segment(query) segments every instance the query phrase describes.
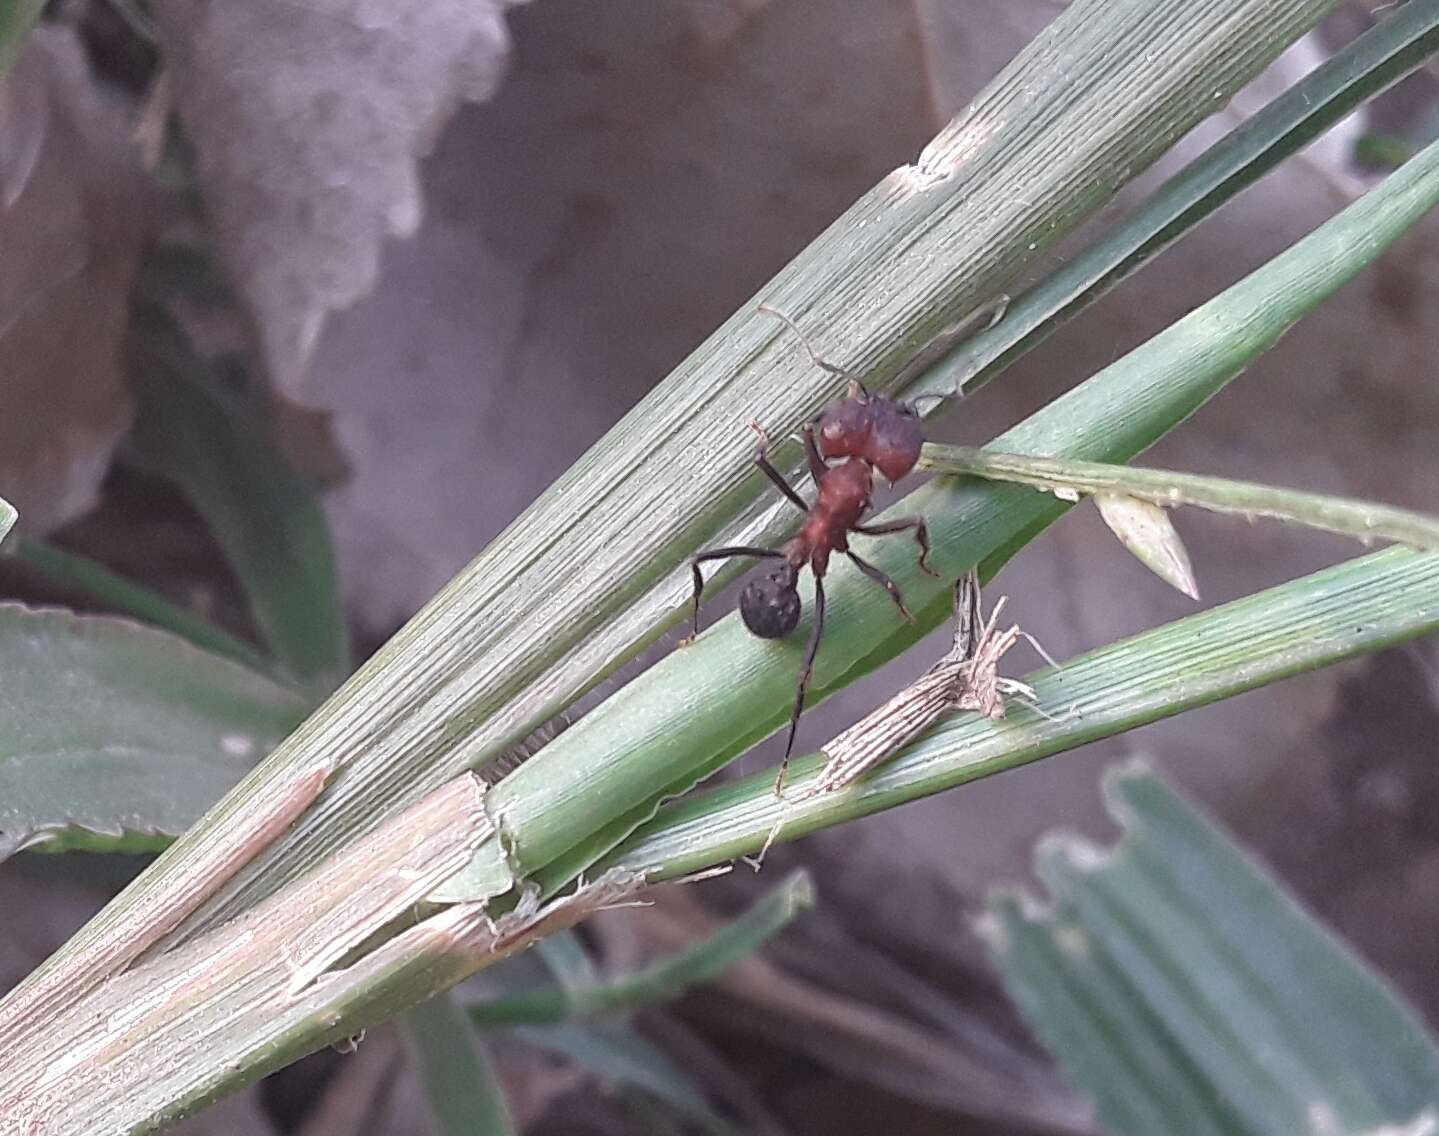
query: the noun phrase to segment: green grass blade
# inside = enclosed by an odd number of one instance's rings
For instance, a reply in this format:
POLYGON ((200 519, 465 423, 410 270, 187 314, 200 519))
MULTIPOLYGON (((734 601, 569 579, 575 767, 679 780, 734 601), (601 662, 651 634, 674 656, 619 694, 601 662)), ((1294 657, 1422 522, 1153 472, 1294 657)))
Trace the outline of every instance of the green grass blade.
POLYGON ((662 1052, 632 1029, 617 1023, 571 1024, 516 1027, 514 1035, 534 1047, 566 1058, 596 1074, 611 1085, 635 1089, 665 1104, 700 1127, 703 1131, 721 1136, 734 1131, 712 1109, 703 1094, 687 1075, 662 1052))
POLYGON ((814 902, 813 885, 806 873, 795 872, 740 916, 698 944, 660 960, 637 972, 565 987, 550 987, 469 1006, 471 1021, 484 1028, 530 1024, 553 1023, 579 1017, 632 1010, 647 1005, 675 1000, 691 986, 714 980, 735 963, 751 954, 814 902))
POLYGON ((1010 895, 994 895, 983 928, 1011 993, 1076 1082, 1095 1098, 1108 1131, 1150 1131, 1134 1125, 1135 1102, 1162 1092, 1165 1131, 1276 1134, 1316 1130, 1350 1133, 1405 1130, 1423 1112, 1439 1109, 1439 1054, 1418 1018, 1378 977, 1221 832, 1154 776, 1132 767, 1106 778, 1111 811, 1125 828, 1120 844, 1108 855, 1074 838, 1052 837, 1041 842, 1037 865, 1055 900, 1049 909, 1010 895), (1122 1048, 1108 1062, 1088 1047, 1099 1030, 1118 1035, 1122 1048))
POLYGON ((118 619, 0 604, 0 672, 6 676, 0 699, 0 858, 30 844, 52 852, 74 847, 100 851, 152 851, 177 837, 294 727, 308 707, 301 698, 260 675, 163 633, 118 619))
MULTIPOLYGON (((684 790, 786 720, 804 641, 804 622, 790 641, 759 641, 732 617, 664 659, 573 726, 490 792, 491 809, 507 833, 506 847, 487 846, 472 866, 475 879, 494 879, 501 862, 534 872, 562 856, 576 872, 648 817, 662 798, 684 790), (597 830, 593 821, 605 813, 617 819, 597 830)), ((1109 461, 1128 460, 1177 425, 1439 201, 1439 144, 1435 144, 1367 195, 1268 264, 996 440, 991 449, 1109 461)), ((939 580, 920 573, 907 542, 874 541, 862 550, 896 580, 919 619, 915 627, 901 623, 884 593, 843 563, 826 579, 832 614, 815 672, 814 699, 900 652, 947 617, 949 581, 977 562, 992 564, 1063 512, 1065 504, 1022 488, 946 479, 935 480, 897 503, 889 513, 926 516, 939 580)))
POLYGON ((421 1004, 404 1017, 405 1031, 431 1110, 436 1136, 510 1136, 517 1132, 506 1103, 503 1089, 482 1040, 478 1038, 452 993, 446 992, 421 1004))
MULTIPOLYGON (((773 794, 773 775, 763 773, 671 803, 602 862, 668 879, 758 851, 783 812, 782 839, 791 839, 985 777, 1307 671, 1439 629, 1439 555, 1394 548, 1357 559, 1113 644, 1027 677, 1048 719, 1015 702, 1001 723, 968 713, 944 720, 869 777, 847 790, 781 804, 773 794)), ((819 770, 821 754, 795 760, 790 795, 799 796, 819 770)), ((573 865, 566 859, 544 874, 557 885, 573 865)))
POLYGON ((118 614, 129 615, 151 625, 170 632, 206 650, 234 660, 265 674, 272 664, 253 647, 192 612, 149 589, 134 583, 93 560, 60 548, 43 540, 21 536, 6 550, 17 561, 37 571, 50 583, 60 588, 77 590, 118 614))
POLYGON ((542 939, 536 946, 536 950, 548 970, 557 983, 561 993, 567 995, 571 992, 595 984, 599 979, 598 968, 587 950, 574 931, 566 930, 542 939))
POLYGON ((238 578, 261 631, 280 664, 319 694, 328 693, 350 670, 348 630, 342 610, 327 522, 312 487, 298 475, 271 439, 268 426, 250 406, 216 382, 179 327, 157 305, 137 304, 127 366, 138 407, 131 451, 145 470, 174 482, 207 523, 238 578))
POLYGON ((1022 484, 1061 496, 1072 494, 1119 493, 1166 507, 1188 505, 1249 518, 1268 517, 1355 538, 1367 544, 1375 541, 1396 542, 1420 549, 1439 550, 1439 518, 1386 505, 1216 477, 1060 458, 1039 458, 970 447, 926 445, 919 467, 931 471, 1022 484))
POLYGON ((1439 7, 1429 3, 1409 3, 1393 11, 1169 179, 1108 234, 1073 257, 1034 288, 1012 301, 999 324, 966 340, 926 373, 915 389, 929 392, 974 391, 1261 177, 1365 101, 1417 68, 1439 48, 1439 7))

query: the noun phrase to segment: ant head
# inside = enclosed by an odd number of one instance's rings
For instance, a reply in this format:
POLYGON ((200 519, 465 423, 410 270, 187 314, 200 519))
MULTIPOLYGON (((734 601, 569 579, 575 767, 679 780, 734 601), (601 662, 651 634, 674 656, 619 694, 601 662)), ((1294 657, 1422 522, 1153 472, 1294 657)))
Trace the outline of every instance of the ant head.
POLYGON ((796 627, 800 617, 801 605, 796 586, 798 570, 786 562, 767 575, 752 579, 744 588, 740 597, 739 606, 742 618, 747 628, 758 637, 772 639, 783 637, 796 627))
POLYGON ((919 458, 924 439, 923 425, 914 406, 885 399, 872 400, 871 425, 867 451, 863 456, 891 483, 898 481, 913 469, 919 458))
POLYGON ((866 395, 848 397, 823 412, 818 420, 816 435, 817 444, 823 457, 831 459, 865 455, 869 446, 875 403, 866 395))

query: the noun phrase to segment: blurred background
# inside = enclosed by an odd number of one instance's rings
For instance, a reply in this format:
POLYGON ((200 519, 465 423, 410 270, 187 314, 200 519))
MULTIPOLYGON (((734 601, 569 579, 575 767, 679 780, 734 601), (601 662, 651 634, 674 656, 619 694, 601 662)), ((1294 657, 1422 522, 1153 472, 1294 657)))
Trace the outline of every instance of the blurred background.
MULTIPOLYGON (((0 400, 0 491, 20 509, 22 533, 83 553, 249 636, 243 596, 204 522, 144 458, 145 407, 126 375, 135 295, 161 295, 305 477, 321 488, 357 654, 375 649, 716 326, 873 183, 906 161, 1058 11, 1053 0, 538 0, 514 6, 489 0, 258 0, 239 6, 196 0, 56 2, 24 43, 0 100, 0 400)), ((1057 825, 1109 837, 1096 785, 1104 765, 1140 752, 1195 792, 1435 1021, 1439 870, 1437 662, 1424 643, 1304 677, 773 851, 759 879, 747 871, 594 920, 582 935, 605 965, 628 966, 710 931, 796 863, 814 871, 820 905, 715 985, 637 1017, 634 1027, 752 1133, 1017 1131, 977 1106, 966 1077, 996 1077, 1061 1112, 1073 1101, 1005 1002, 969 924, 987 887, 1027 878, 1034 838, 1057 825)), ((1370 498, 1430 511, 1439 495, 1439 328, 1427 317, 1439 283, 1439 222, 1432 218, 1262 359, 1263 382, 1242 380, 1154 451, 1151 464, 1370 498)), ((995 383, 933 420, 932 438, 980 443, 1292 244, 1372 183, 1365 155, 1429 141, 1439 130, 1439 75, 1424 69, 1266 179, 995 383)), ((1148 575, 1082 507, 1024 551, 990 588, 1058 660, 1190 612, 1193 604, 1148 575)), ((351 1057, 322 1053, 189 1123, 184 1132, 322 1135, 431 1132, 419 1087, 394 1034, 378 1030, 351 1057)), ((502 1034, 493 1048, 518 1121, 531 1133, 686 1131, 689 1120, 613 1079, 502 1034)), ((127 859, 20 856, 0 869, 0 990, 30 971, 136 869, 127 859)), ((1354 554, 1343 539, 1188 512, 1179 516, 1206 605, 1230 600, 1354 554)), ((1369 4, 1349 3, 1107 210, 1097 225, 1374 19, 1369 4)), ((943 635, 806 717, 804 735, 817 742, 865 712, 945 650, 943 635)), ((25 564, 0 558, 0 596, 84 607, 25 564)), ((775 759, 773 743, 738 764, 747 773, 775 759)))

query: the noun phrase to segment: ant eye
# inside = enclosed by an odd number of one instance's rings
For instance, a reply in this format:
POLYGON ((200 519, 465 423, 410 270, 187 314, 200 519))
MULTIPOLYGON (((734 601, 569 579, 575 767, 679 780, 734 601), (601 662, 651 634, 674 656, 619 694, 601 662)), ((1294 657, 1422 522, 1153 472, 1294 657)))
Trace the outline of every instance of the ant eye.
POLYGON ((746 585, 741 594, 739 605, 742 618, 747 628, 758 637, 772 639, 783 637, 795 628, 799 622, 801 605, 795 585, 797 573, 795 569, 786 564, 770 575, 752 580, 746 585))

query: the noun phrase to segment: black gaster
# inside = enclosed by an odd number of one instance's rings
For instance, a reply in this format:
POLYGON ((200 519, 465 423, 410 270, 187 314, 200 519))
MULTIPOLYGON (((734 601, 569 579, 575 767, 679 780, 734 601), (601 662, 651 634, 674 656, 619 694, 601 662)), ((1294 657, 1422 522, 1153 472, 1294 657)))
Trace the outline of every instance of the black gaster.
POLYGON ((785 562, 770 573, 752 579, 743 589, 739 602, 742 619, 748 629, 758 637, 769 639, 781 638, 793 630, 800 620, 801 604, 797 589, 797 569, 785 562))

